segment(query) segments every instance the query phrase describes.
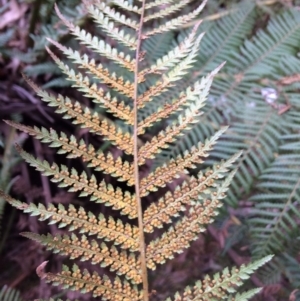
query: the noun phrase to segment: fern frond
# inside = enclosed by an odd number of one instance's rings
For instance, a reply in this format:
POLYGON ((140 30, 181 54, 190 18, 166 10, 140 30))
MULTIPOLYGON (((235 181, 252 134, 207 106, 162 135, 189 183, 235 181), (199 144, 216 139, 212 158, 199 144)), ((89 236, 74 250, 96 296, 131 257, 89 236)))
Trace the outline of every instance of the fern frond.
POLYGON ((294 238, 290 243, 298 245, 297 251, 293 253, 290 252, 289 248, 285 248, 290 254, 286 252, 280 253, 279 255, 275 255, 271 261, 259 271, 259 277, 263 282, 264 284, 268 284, 270 285, 278 283, 282 280, 282 276, 287 278, 291 283, 293 287, 298 287, 300 284, 300 265, 296 257, 299 249, 299 245, 298 238, 294 238))
MULTIPOLYGON (((83 43, 88 46, 96 52, 108 58, 131 71, 134 71, 135 61, 129 54, 125 55, 123 52, 119 52, 116 48, 114 48, 104 41, 99 39, 95 36, 94 36, 77 26, 76 26, 64 17, 64 16, 60 14, 58 15, 65 25, 73 35, 83 43)), ((55 45, 59 48, 61 44, 49 38, 48 37, 48 41, 55 45)))
POLYGON ((177 46, 162 57, 156 60, 156 62, 150 67, 141 71, 139 74, 142 77, 148 74, 154 74, 172 67, 176 64, 190 52, 192 47, 194 44, 197 31, 201 23, 202 22, 198 22, 193 28, 188 36, 177 46))
POLYGON ((173 3, 175 1, 173 0, 155 0, 149 3, 146 3, 145 8, 147 10, 154 7, 162 5, 169 5, 173 3))
POLYGON ((266 31, 258 31, 257 35, 252 40, 252 42, 246 41, 239 54, 233 54, 230 63, 234 67, 243 72, 243 80, 247 81, 256 79, 260 79, 264 75, 276 73, 277 63, 276 65, 277 60, 276 56, 284 53, 286 55, 290 54, 294 55, 294 50, 297 44, 294 39, 294 35, 300 32, 300 15, 298 11, 290 9, 270 20, 266 31))
POLYGON ((125 11, 129 11, 139 14, 141 13, 141 9, 137 6, 136 5, 132 5, 132 3, 131 1, 121 0, 112 0, 111 2, 116 5, 120 7, 121 9, 122 7, 125 11))
POLYGON ((110 249, 105 243, 98 244, 95 240, 89 241, 85 235, 79 237, 74 234, 70 236, 66 235, 62 236, 59 235, 53 236, 51 234, 43 235, 27 232, 23 232, 21 235, 33 240, 47 247, 47 250, 53 250, 54 253, 58 253, 62 255, 66 255, 71 259, 80 258, 81 261, 90 261, 93 265, 101 263, 101 267, 110 267, 110 271, 116 271, 118 276, 125 275, 126 279, 131 281, 135 284, 139 284, 142 281, 139 269, 140 264, 134 254, 128 255, 126 251, 119 252, 113 245, 110 249))
POLYGON ((278 115, 272 108, 266 107, 260 103, 256 103, 255 107, 249 107, 246 113, 243 107, 239 106, 234 115, 240 118, 231 126, 229 131, 224 136, 224 140, 219 142, 212 153, 212 156, 219 158, 226 158, 228 154, 232 154, 240 149, 244 149, 243 155, 240 159, 237 165, 238 171, 229 191, 227 202, 233 206, 235 206, 242 195, 248 194, 255 180, 260 174, 270 163, 275 154, 278 150, 281 134, 284 129, 282 125, 282 120, 278 120, 278 115))
POLYGON ((40 216, 39 220, 43 221, 51 218, 50 224, 58 223, 60 228, 68 226, 70 231, 78 229, 80 233, 86 233, 89 235, 97 235, 98 238, 103 238, 107 241, 114 241, 115 245, 119 245, 124 249, 128 249, 132 251, 137 251, 139 247, 138 236, 138 231, 137 227, 131 226, 129 224, 125 224, 120 220, 115 221, 111 216, 107 220, 101 213, 97 219, 91 212, 86 213, 86 212, 81 206, 78 210, 71 204, 66 211, 64 206, 60 204, 56 208, 54 205, 50 204, 48 208, 41 204, 36 205, 32 203, 31 204, 23 203, 10 197, 0 190, 0 196, 4 198, 9 203, 14 207, 27 213, 29 213, 33 216, 40 216))
POLYGON ((175 113, 181 110, 183 106, 187 106, 191 103, 195 103, 201 108, 201 103, 205 101, 208 93, 209 87, 210 89, 212 79, 224 65, 223 63, 206 77, 204 77, 199 81, 194 84, 192 88, 190 87, 186 89, 185 93, 181 93, 178 99, 173 100, 171 104, 166 104, 162 107, 158 108, 157 111, 147 117, 143 120, 139 122, 138 127, 138 133, 143 134, 146 128, 150 128, 155 122, 159 121, 164 118, 166 118, 175 113))
POLYGON ((299 134, 295 135, 287 135, 280 137, 284 144, 280 149, 282 153, 277 158, 262 174, 259 178, 259 183, 255 186, 260 190, 248 200, 255 202, 255 207, 251 209, 251 213, 252 217, 249 221, 250 231, 252 238, 253 254, 257 257, 271 251, 276 254, 281 254, 284 250, 287 243, 294 237, 293 232, 298 231, 298 225, 297 220, 300 216, 299 209, 300 175, 299 134))
POLYGON ((22 299, 18 290, 11 288, 7 286, 3 286, 0 291, 0 300, 3 301, 22 301, 22 299))
POLYGON ((171 160, 168 164, 158 168, 153 172, 146 177, 141 180, 141 196, 146 196, 151 191, 156 191, 158 187, 164 187, 166 183, 170 182, 181 173, 186 171, 187 168, 196 168, 195 164, 199 164, 203 163, 203 157, 207 157, 208 153, 221 135, 226 131, 227 127, 223 127, 223 128, 214 134, 211 138, 206 140, 204 144, 199 143, 198 147, 193 148, 190 153, 186 152, 183 156, 178 156, 175 160, 171 160))
POLYGON ((174 227, 170 227, 160 238, 150 242, 147 247, 147 263, 149 268, 155 269, 155 264, 162 264, 168 259, 172 259, 175 253, 182 253, 183 250, 189 246, 190 242, 197 239, 200 233, 206 230, 204 226, 214 221, 214 217, 218 215, 218 208, 222 206, 220 200, 225 198, 228 187, 236 171, 233 171, 216 189, 215 191, 208 193, 207 199, 204 200, 202 204, 197 204, 190 209, 187 216, 183 217, 180 221, 176 223, 174 227))
POLYGON ((194 69, 200 76, 209 72, 214 69, 216 65, 228 60, 233 52, 239 52, 240 47, 244 41, 245 37, 249 36, 257 19, 255 18, 256 16, 255 3, 251 1, 244 1, 236 10, 234 14, 231 14, 217 21, 202 23, 201 27, 203 31, 207 32, 205 38, 201 44, 201 52, 198 56, 194 66, 194 69))
POLYGON ((177 124, 167 127, 166 130, 161 131, 148 142, 140 148, 138 156, 139 156, 139 165, 143 165, 146 161, 146 159, 153 159, 156 153, 159 153, 163 148, 167 148, 169 143, 173 141, 175 137, 181 135, 184 130, 188 129, 188 127, 191 123, 195 122, 195 117, 201 115, 198 112, 199 108, 204 105, 202 101, 196 106, 190 106, 191 110, 187 109, 185 112, 185 116, 180 116, 177 124))
POLYGON ((96 178, 93 174, 88 180, 87 174, 83 172, 79 175, 76 169, 72 167, 71 173, 65 165, 58 166, 55 162, 51 165, 45 159, 43 162, 35 158, 17 146, 17 149, 22 158, 37 170, 46 176, 52 176, 51 181, 57 183, 59 187, 70 187, 69 190, 73 192, 82 191, 79 196, 91 196, 90 200, 99 203, 103 203, 107 206, 112 206, 113 209, 117 210, 121 210, 122 214, 126 214, 131 218, 136 218, 137 214, 135 204, 135 198, 127 191, 123 193, 121 189, 114 189, 111 185, 107 185, 104 180, 99 184, 97 184, 96 178))
POLYGON ((142 294, 138 291, 136 286, 132 286, 126 281, 121 281, 117 276, 113 282, 105 275, 101 278, 95 271, 91 275, 87 270, 81 271, 77 265, 73 265, 72 272, 67 266, 63 266, 63 271, 57 274, 49 273, 44 273, 43 278, 48 282, 53 282, 54 285, 61 285, 72 290, 77 290, 83 292, 83 293, 92 292, 94 298, 95 297, 101 296, 106 300, 138 301, 142 299, 142 294))
POLYGON ((99 10, 105 14, 114 21, 126 26, 135 30, 139 30, 138 29, 139 24, 135 21, 131 19, 126 17, 125 15, 115 11, 115 10, 106 5, 106 3, 98 0, 95 4, 94 3, 95 7, 99 8, 99 10))
MULTIPOLYGON (((188 4, 192 0, 182 0, 178 3, 176 3, 169 6, 164 9, 159 11, 160 12, 154 13, 149 15, 144 18, 144 22, 150 21, 151 20, 165 17, 179 10, 188 4)), ((147 10, 147 7, 146 8, 147 10)))
POLYGON ((161 81, 158 81, 155 85, 150 87, 148 90, 138 97, 137 102, 138 108, 140 109, 144 107, 146 103, 151 101, 155 97, 159 95, 166 90, 174 85, 174 82, 178 81, 182 76, 186 74, 189 68, 191 68, 197 53, 200 43, 201 39, 203 38, 204 34, 200 34, 196 40, 190 52, 185 59, 181 60, 179 64, 172 69, 165 75, 162 76, 161 81))
POLYGON ((272 256, 267 256, 263 258, 247 265, 243 265, 238 268, 236 267, 232 268, 230 272, 228 268, 224 269, 221 274, 219 273, 215 274, 212 278, 207 275, 203 281, 199 281, 192 287, 187 287, 182 297, 178 292, 173 299, 169 298, 165 301, 172 301, 170 300, 179 301, 189 300, 198 301, 202 300, 204 301, 208 301, 224 299, 230 300, 248 300, 252 296, 259 292, 260 289, 251 290, 242 294, 237 294, 234 298, 230 295, 236 291, 236 287, 243 285, 243 280, 249 279, 251 274, 253 274, 256 270, 267 262, 271 260, 272 256))
POLYGON ((82 140, 78 143, 76 138, 72 135, 69 137, 62 132, 59 136, 56 131, 51 128, 49 132, 46 128, 31 127, 20 124, 13 121, 4 121, 8 124, 13 127, 29 134, 35 137, 45 143, 49 143, 51 147, 59 148, 58 153, 63 154, 68 153, 67 158, 74 158, 81 157, 84 162, 90 162, 87 167, 93 167, 97 171, 101 171, 112 176, 117 177, 119 181, 127 181, 128 185, 130 186, 134 184, 132 165, 126 161, 122 162, 121 158, 114 159, 112 154, 110 153, 105 154, 99 150, 97 153, 92 145, 88 145, 82 140))
POLYGON ((15 29, 13 28, 9 28, 11 29, 8 29, 4 32, 0 34, 0 52, 1 54, 2 50, 1 48, 6 46, 6 45, 11 39, 15 33, 15 29))
POLYGON ((170 31, 170 30, 178 28, 187 23, 193 19, 202 11, 206 4, 207 0, 204 0, 195 10, 190 13, 189 14, 178 17, 166 22, 165 24, 161 25, 154 29, 146 32, 145 31, 144 38, 147 38, 151 36, 156 34, 160 34, 164 32, 170 31))
POLYGON ((62 95, 58 95, 58 97, 54 97, 53 95, 49 94, 38 87, 30 80, 26 79, 28 83, 36 92, 40 96, 43 101, 47 102, 49 106, 58 107, 56 112, 61 114, 65 113, 63 118, 68 119, 73 118, 73 124, 79 124, 83 127, 90 128, 90 131, 100 135, 107 136, 103 138, 110 141, 116 145, 122 150, 128 154, 133 154, 132 139, 129 133, 123 133, 121 129, 107 119, 101 117, 102 120, 100 120, 99 114, 95 113, 91 116, 91 110, 87 107, 85 108, 78 102, 73 103, 68 97, 63 97, 62 95))
POLYGON ((96 24, 99 24, 104 31, 115 40, 123 44, 132 50, 136 50, 137 41, 136 37, 132 35, 129 33, 125 33, 125 30, 121 29, 118 28, 111 19, 106 16, 102 13, 103 12, 93 5, 87 5, 86 3, 86 7, 89 13, 93 18, 96 24))
MULTIPOLYGON (((111 112, 117 117, 132 125, 133 123, 133 113, 131 108, 122 102, 118 103, 116 98, 112 99, 108 92, 104 97, 104 93, 103 89, 99 89, 96 84, 90 84, 88 77, 84 77, 81 73, 76 73, 54 55, 54 53, 50 51, 50 49, 46 48, 48 52, 59 67, 68 77, 68 79, 75 83, 73 86, 78 87, 78 90, 84 92, 87 97, 93 98, 95 103, 101 103, 111 112)), ((122 77, 116 77, 116 74, 112 74, 100 64, 97 67, 94 60, 90 61, 87 55, 81 56, 77 51, 73 51, 71 48, 67 48, 59 45, 59 49, 76 63, 81 65, 81 67, 86 69, 90 73, 94 75, 97 79, 101 80, 106 84, 128 97, 132 97, 133 91, 133 85, 128 81, 125 82, 122 77)))
POLYGON ((253 296, 257 295, 262 289, 263 288, 255 288, 248 291, 242 293, 238 293, 234 296, 229 299, 229 301, 246 301, 250 300, 253 296))
POLYGON ((150 115, 142 124, 142 126, 138 127, 138 131, 143 131, 144 126, 151 124, 151 122, 159 120, 160 118, 164 118, 180 109, 180 104, 186 104, 187 101, 190 102, 189 107, 185 112, 178 117, 178 123, 168 127, 165 130, 161 131, 143 146, 139 150, 139 164, 142 165, 147 159, 154 158, 155 154, 160 152, 162 148, 167 148, 169 143, 173 142, 177 136, 181 135, 183 131, 188 129, 192 124, 196 122, 196 118, 201 115, 200 109, 204 106, 213 78, 223 65, 223 64, 200 82, 195 83, 194 87, 187 89, 186 96, 180 97, 178 101, 166 106, 155 114, 150 115))
MULTIPOLYGON (((200 42, 205 34, 196 35, 201 22, 197 22, 194 28, 179 35, 179 41, 171 51, 168 45, 178 34, 166 34, 170 30, 185 25, 200 13, 207 1, 205 0, 191 13, 158 23, 155 29, 143 30, 143 23, 171 15, 191 1, 155 0, 148 4, 141 0, 141 7, 134 6, 132 1, 114 0, 110 2, 82 0, 91 17, 117 45, 118 50, 76 26, 62 15, 56 5, 55 9, 60 19, 74 36, 90 49, 82 53, 50 40, 73 64, 69 66, 48 48, 49 55, 76 88, 96 104, 95 110, 60 95, 56 97, 44 91, 26 79, 38 95, 66 119, 72 119, 72 123, 86 128, 114 144, 122 154, 115 159, 111 153, 105 154, 75 137, 42 128, 24 126, 13 122, 9 124, 32 135, 71 158, 81 158, 97 171, 101 171, 127 183, 133 192, 98 181, 94 175, 71 168, 35 158, 17 146, 22 158, 62 187, 117 210, 128 218, 137 220, 138 227, 101 214, 97 217, 81 207, 77 209, 73 206, 33 204, 23 203, 8 196, 0 190, 0 196, 15 207, 59 227, 69 227, 68 235, 42 235, 27 233, 22 234, 44 245, 55 253, 106 267, 123 278, 116 277, 113 282, 106 276, 80 269, 75 264, 72 270, 65 266, 62 272, 56 274, 44 272, 46 261, 37 268, 38 276, 57 285, 84 293, 89 292, 95 297, 101 296, 101 300, 134 301, 149 300, 148 270, 183 252, 216 217, 226 195, 238 199, 249 187, 255 176, 259 176, 262 165, 267 166, 275 155, 278 145, 272 140, 281 138, 286 129, 282 129, 275 110, 270 106, 265 106, 258 91, 250 89, 250 80, 258 80, 252 74, 251 68, 269 55, 261 49, 264 45, 257 44, 259 49, 245 58, 239 58, 245 63, 242 71, 232 54, 225 54, 218 48, 217 60, 229 57, 229 65, 216 80, 218 86, 213 86, 212 81, 223 64, 193 85, 191 81, 194 77, 199 78, 205 68, 198 68, 200 42), (164 164, 157 165, 146 175, 141 172, 141 166, 167 149, 171 150, 176 138, 190 134, 190 130, 204 111, 205 119, 190 148, 175 155, 164 164), (217 163, 210 168, 198 172, 197 177, 184 177, 185 182, 177 187, 173 193, 168 192, 157 202, 152 202, 146 210, 141 198, 163 187, 199 164, 217 163), (164 119, 165 124, 152 139, 141 146, 139 136, 152 129, 155 123, 164 119), (238 107, 247 92, 247 98, 254 95, 256 101, 251 118, 245 113, 245 106, 238 107), (202 108, 212 85, 213 97, 229 99, 228 103, 218 106, 214 100, 208 99, 208 109, 202 108), (228 127, 221 127, 228 116, 236 121, 233 127, 215 148, 216 142, 228 127), (145 233, 166 226, 166 230, 157 239, 145 237, 145 233), (118 120, 113 121, 97 113, 98 105, 102 106, 118 120), (98 65, 98 59, 87 55, 91 49, 103 56, 98 65), (248 147, 243 156, 236 151, 244 146, 248 147), (235 162, 238 158, 242 171, 236 172, 235 162), (177 221, 173 226, 167 226, 175 217, 177 221), (166 44, 159 51, 157 43, 166 44), (228 188, 232 180, 235 185, 232 190, 228 188), (89 239, 93 234, 101 241, 89 239), (122 8, 122 13, 115 10, 118 6, 122 8), (215 163, 218 158, 227 160, 215 163), (237 86, 239 92, 231 93, 237 86), (99 82, 107 87, 98 87, 99 82), (126 49, 126 56, 120 49, 126 49)), ((230 271, 226 269, 212 278, 208 276, 191 289, 187 288, 182 296, 176 293, 175 300, 187 300, 202 301, 237 298, 246 301, 258 291, 253 290, 239 296, 235 290, 260 266, 272 258, 268 256, 252 264, 230 271)), ((222 45, 226 46, 241 42, 241 30, 237 29, 222 45)), ((254 6, 248 6, 248 12, 239 15, 240 19, 248 19, 254 6)), ((284 37, 284 43, 294 45, 289 38, 284 37)), ((281 223, 282 228, 287 232, 290 225, 281 223)), ((300 120, 294 113, 292 121, 300 120)), ((215 60, 210 58, 207 65, 215 60)), ((266 189, 274 189, 271 184, 266 189)), ((238 51, 240 45, 234 45, 238 51)))
POLYGON ((161 228, 164 223, 170 223, 172 217, 176 217, 180 211, 185 211, 187 206, 193 205, 193 201, 206 198, 206 195, 212 191, 215 193, 214 189, 219 185, 215 181, 224 177, 224 176, 240 156, 241 152, 235 155, 228 160, 214 165, 212 169, 207 169, 204 175, 201 171, 196 178, 192 176, 188 181, 184 182, 181 186, 177 187, 173 194, 169 192, 156 203, 153 203, 145 210, 143 218, 145 232, 152 232, 156 226, 156 228, 161 228))

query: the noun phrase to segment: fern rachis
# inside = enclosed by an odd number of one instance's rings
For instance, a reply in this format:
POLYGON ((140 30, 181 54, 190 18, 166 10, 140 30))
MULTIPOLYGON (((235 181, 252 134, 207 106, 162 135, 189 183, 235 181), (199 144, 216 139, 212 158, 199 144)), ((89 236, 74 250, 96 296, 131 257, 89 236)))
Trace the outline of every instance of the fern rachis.
MULTIPOLYGON (((102 296, 103 300, 149 301, 149 294, 147 270, 152 269, 182 252, 216 216, 235 172, 229 172, 240 153, 201 172, 195 177, 189 178, 172 193, 168 192, 161 199, 142 210, 142 198, 164 186, 190 169, 203 162, 226 128, 222 128, 211 137, 193 147, 142 178, 140 174, 140 167, 148 160, 152 159, 180 135, 184 134, 201 116, 201 109, 207 97, 213 79, 222 65, 184 92, 169 105, 161 108, 143 121, 138 120, 139 111, 161 95, 169 91, 193 65, 203 35, 196 36, 198 24, 194 27, 183 47, 177 47, 148 68, 140 70, 140 63, 144 58, 141 51, 142 41, 175 28, 190 21, 204 8, 205 1, 189 14, 174 18, 153 29, 143 30, 153 15, 143 15, 162 4, 167 4, 167 8, 157 15, 162 17, 176 11, 182 4, 173 4, 173 0, 159 1, 147 4, 143 0, 140 8, 122 0, 115 0, 115 4, 139 16, 140 24, 111 9, 99 0, 92 4, 84 1, 87 10, 108 35, 125 47, 130 54, 126 56, 76 27, 57 11, 58 15, 71 32, 92 49, 98 48, 94 44, 100 45, 99 53, 121 65, 124 70, 124 77, 118 77, 102 65, 75 51, 50 40, 56 47, 87 73, 83 74, 65 65, 49 48, 49 53, 56 63, 79 90, 132 128, 132 135, 117 123, 62 95, 55 96, 44 91, 29 80, 26 80, 39 96, 65 118, 73 119, 73 123, 88 128, 91 132, 104 137, 125 153, 133 157, 132 161, 125 161, 122 157, 114 158, 112 154, 104 154, 82 141, 78 142, 74 136, 68 137, 63 133, 58 135, 55 131, 26 126, 8 121, 10 125, 26 132, 52 147, 59 148, 59 153, 67 153, 69 158, 81 157, 91 167, 111 175, 135 188, 134 194, 104 182, 98 183, 95 175, 88 177, 85 172, 78 172, 74 167, 70 170, 65 166, 38 160, 17 146, 20 154, 27 162, 62 187, 69 187, 69 191, 81 191, 80 196, 89 196, 92 201, 101 202, 137 221, 137 225, 101 215, 97 217, 83 208, 76 208, 71 204, 67 209, 61 204, 48 206, 23 203, 0 192, 9 203, 25 212, 40 216, 40 220, 51 219, 50 223, 58 223, 60 227, 69 226, 69 232, 78 231, 64 236, 40 235, 26 232, 22 235, 37 241, 58 253, 108 267, 127 280, 116 277, 112 282, 107 276, 80 270, 75 264, 72 271, 67 266, 58 274, 43 272, 44 264, 38 269, 40 275, 48 281, 84 292, 92 292, 94 297, 102 296), (156 121, 167 118, 173 113, 180 114, 175 123, 161 131, 147 143, 140 145, 139 135, 150 129, 156 121), (160 237, 145 244, 145 234, 172 222, 172 218, 178 216, 179 220, 167 229, 160 237), (158 73, 160 79, 147 90, 139 93, 139 84, 147 80, 147 76, 158 73), (113 98, 92 82, 89 73, 105 84, 118 96, 113 98), (112 242, 112 247, 104 243, 98 243, 101 239, 112 242), (94 235, 98 239, 90 240, 89 235, 94 235), (135 60, 130 53, 135 50, 135 60), (114 22, 123 26, 117 27, 114 22), (167 71, 163 75, 160 70, 167 71), (125 79, 125 75, 133 81, 125 79)), ((257 289, 241 294, 236 294, 235 286, 239 286, 260 266, 272 257, 268 256, 256 262, 214 275, 213 279, 208 276, 191 288, 187 288, 183 296, 176 294, 173 300, 217 300, 236 297, 236 300, 247 300, 256 293, 257 289)))

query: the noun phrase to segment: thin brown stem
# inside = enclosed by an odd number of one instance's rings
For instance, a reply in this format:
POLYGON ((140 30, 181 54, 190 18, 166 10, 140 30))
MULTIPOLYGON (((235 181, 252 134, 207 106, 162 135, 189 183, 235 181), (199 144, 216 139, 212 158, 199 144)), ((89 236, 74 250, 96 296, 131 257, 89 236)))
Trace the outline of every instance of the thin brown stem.
POLYGON ((138 72, 141 42, 142 40, 142 30, 144 19, 145 4, 146 0, 143 0, 142 5, 142 9, 141 14, 140 23, 137 35, 136 63, 135 67, 134 94, 133 98, 134 104, 134 130, 133 134, 134 146, 134 169, 135 187, 136 199, 138 215, 139 239, 140 247, 140 255, 142 275, 143 285, 143 301, 149 301, 148 277, 147 272, 146 255, 145 240, 144 235, 143 218, 143 214, 140 193, 139 176, 138 153, 138 121, 137 117, 138 111, 137 105, 138 95, 138 72))

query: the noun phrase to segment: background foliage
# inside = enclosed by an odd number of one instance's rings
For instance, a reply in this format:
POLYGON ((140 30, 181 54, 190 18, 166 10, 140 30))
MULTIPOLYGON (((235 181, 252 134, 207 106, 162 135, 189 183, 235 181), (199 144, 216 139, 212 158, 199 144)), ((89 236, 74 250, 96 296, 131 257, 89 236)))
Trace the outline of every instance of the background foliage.
MULTIPOLYGON (((226 64, 214 82, 204 115, 191 131, 159 157, 157 164, 168 160, 211 134, 221 125, 231 125, 229 130, 215 149, 212 159, 226 158, 243 148, 244 152, 238 164, 238 171, 226 202, 226 207, 218 222, 211 227, 208 236, 201 239, 201 247, 195 244, 193 249, 178 259, 177 266, 181 272, 177 277, 185 279, 185 284, 192 280, 187 275, 195 263, 204 264, 205 268, 191 273, 193 277, 216 270, 232 261, 239 264, 251 256, 258 258, 271 253, 276 255, 271 263, 256 277, 251 279, 254 283, 268 283, 263 300, 296 300, 300 282, 299 250, 300 246, 299 220, 300 150, 300 102, 299 98, 300 62, 299 54, 300 46, 300 1, 221 1, 213 0, 208 3, 199 32, 205 31, 200 52, 192 72, 187 75, 184 85, 173 87, 174 96, 191 82, 206 74, 226 59, 226 64), (194 255, 192 262, 187 259, 194 255)), ((52 111, 43 106, 21 79, 21 70, 45 87, 61 92, 67 90, 70 83, 62 79, 60 72, 45 53, 46 36, 65 44, 74 43, 53 12, 53 1, 10 1, 0 0, 0 65, 0 118, 9 118, 15 112, 28 124, 51 125, 57 120, 52 111)), ((6 272, 0 274, 0 285, 8 284, 21 289, 30 284, 32 291, 24 297, 37 296, 44 284, 39 285, 32 268, 44 260, 45 256, 41 249, 36 258, 29 255, 27 263, 20 260, 25 248, 28 252, 36 246, 18 237, 17 232, 45 227, 16 215, 14 226, 4 230, 11 232, 1 252, 0 268, 5 267, 6 272), (20 268, 22 272, 17 274, 14 270, 20 268), (11 268, 6 267, 9 260, 11 268), (20 249, 15 248, 17 242, 20 249)), ((24 196, 27 201, 45 199, 49 201, 70 203, 75 201, 71 196, 53 188, 50 183, 20 163, 15 167, 10 165, 5 177, 19 175, 12 188, 14 194, 24 196)), ((163 54, 156 51, 158 43, 165 53, 186 36, 188 28, 183 29, 153 40, 143 46, 154 61, 163 54)), ((75 23, 83 25, 89 29, 90 21, 77 1, 57 1, 62 12, 75 23)), ((54 158, 54 152, 27 138, 25 148, 32 149, 41 157, 54 158)), ((1 165, 2 170, 8 165, 4 150, 11 147, 7 142, 11 133, 9 128, 0 122, 3 146, 1 165)), ((162 290, 178 284, 175 276, 172 285, 163 280, 167 275, 161 274, 161 280, 153 285, 162 290)), ((3 216, 4 225, 10 220, 13 211, 7 207, 3 216)), ((144 117, 156 109, 155 104, 144 109, 144 117)), ((70 132, 74 129, 65 121, 58 125, 70 132)), ((93 143, 105 149, 111 146, 95 139, 93 143)), ((157 103, 168 102, 164 97, 157 99, 157 103)), ((14 133, 16 141, 26 138, 14 133)), ((79 131, 76 136, 85 137, 85 132, 79 131)), ((195 5, 196 1, 190 3, 190 9, 195 5)), ((50 229, 41 228, 45 233, 50 229)))

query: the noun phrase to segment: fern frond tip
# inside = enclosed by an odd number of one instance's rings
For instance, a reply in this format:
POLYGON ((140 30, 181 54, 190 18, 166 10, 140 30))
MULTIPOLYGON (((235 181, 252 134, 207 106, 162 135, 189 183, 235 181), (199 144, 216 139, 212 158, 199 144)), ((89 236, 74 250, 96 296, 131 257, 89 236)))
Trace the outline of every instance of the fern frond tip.
POLYGON ((226 61, 225 61, 222 63, 211 72, 210 75, 211 77, 215 77, 218 72, 219 74, 219 71, 223 68, 226 63, 226 61))

